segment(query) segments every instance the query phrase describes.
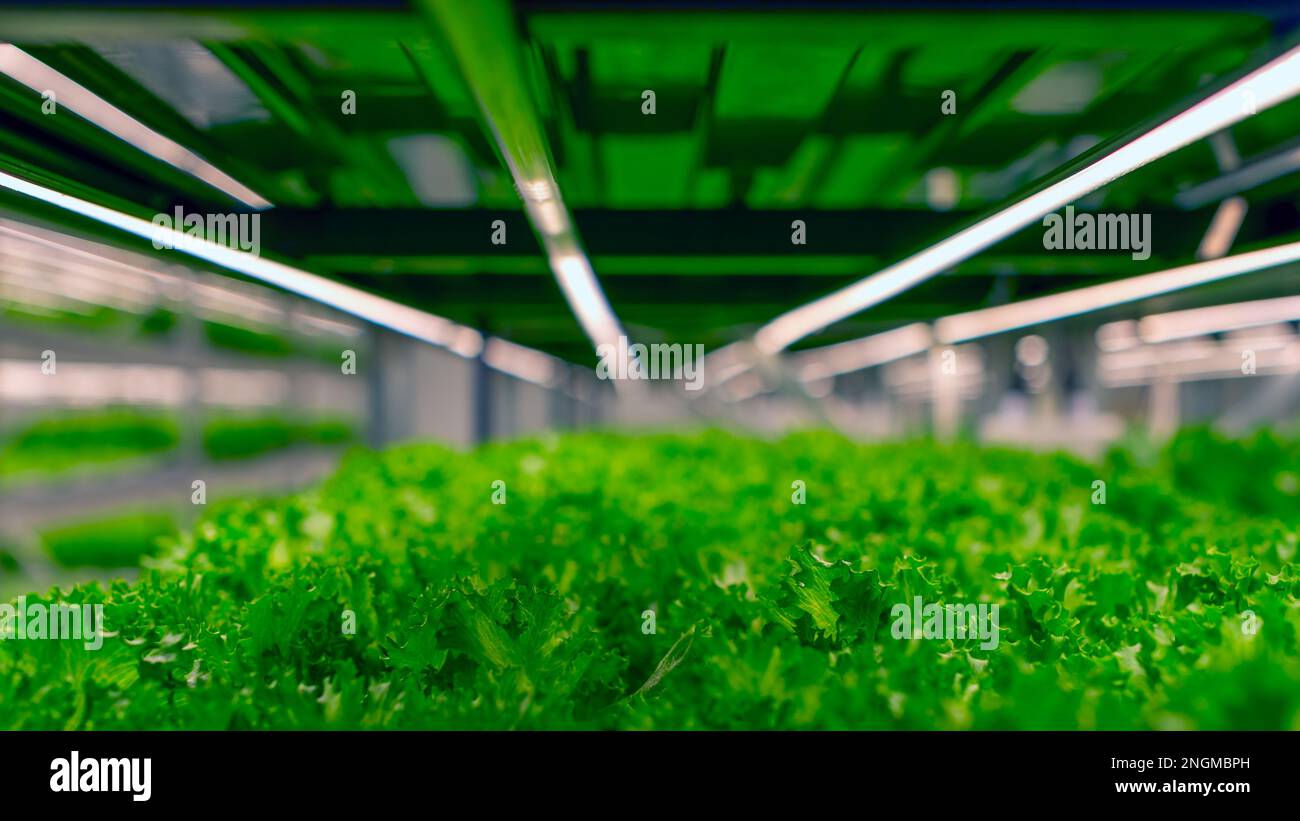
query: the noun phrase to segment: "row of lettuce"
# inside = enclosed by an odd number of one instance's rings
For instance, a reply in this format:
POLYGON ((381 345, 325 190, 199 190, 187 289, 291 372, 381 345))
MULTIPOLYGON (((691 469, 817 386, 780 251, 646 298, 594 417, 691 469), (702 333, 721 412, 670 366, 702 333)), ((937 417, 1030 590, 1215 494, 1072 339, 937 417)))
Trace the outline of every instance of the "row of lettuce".
MULTIPOLYGON (((148 470, 180 455, 185 436, 180 417, 171 412, 122 406, 85 412, 56 412, 29 423, 0 425, 0 493, 35 485, 56 493, 64 482, 89 476, 109 481, 123 472, 148 470)), ((130 509, 86 518, 71 512, 73 521, 42 529, 35 537, 45 554, 64 567, 130 568, 164 539, 175 537, 180 523, 174 512, 130 509)), ((216 462, 250 459, 301 446, 342 446, 357 440, 355 421, 334 414, 309 419, 281 414, 250 414, 208 413, 199 420, 197 456, 216 462)), ((175 342, 182 316, 162 305, 141 314, 98 304, 74 310, 0 300, 0 320, 20 326, 160 344, 175 342)), ((337 367, 340 346, 297 334, 287 334, 216 319, 202 319, 196 325, 211 350, 266 359, 314 360, 337 367)), ((23 579, 19 556, 26 552, 4 542, 17 537, 0 532, 0 592, 23 579)))
MULTIPOLYGON (((103 305, 88 306, 80 310, 43 307, 39 309, 19 303, 0 300, 0 319, 36 328, 94 334, 109 333, 141 342, 164 343, 173 339, 182 317, 177 312, 161 307, 139 314, 103 305)), ((198 320, 198 327, 207 344, 216 350, 257 357, 272 358, 302 357, 334 366, 339 362, 339 345, 322 343, 309 339, 215 319, 198 320)))
MULTIPOLYGON (((174 413, 130 408, 50 415, 0 434, 0 492, 38 485, 57 495, 63 482, 88 476, 101 481, 110 481, 126 472, 146 471, 170 458, 178 458, 182 440, 181 420, 174 413)), ((174 538, 181 523, 174 510, 126 510, 83 518, 70 507, 68 521, 41 528, 35 537, 43 553, 62 567, 133 568, 165 538, 174 538)), ((279 415, 213 415, 203 420, 200 431, 202 456, 214 463, 246 460, 299 447, 340 447, 356 441, 355 424, 341 417, 297 419, 279 415)), ((21 572, 18 548, 0 544, 0 574, 21 572)))
MULTIPOLYGON (((127 408, 49 415, 0 435, 0 481, 16 482, 36 478, 53 478, 78 469, 96 465, 108 467, 133 460, 176 453, 182 442, 181 418, 169 412, 127 408)), ((301 445, 342 445, 353 441, 357 433, 351 420, 339 417, 304 419, 280 415, 209 415, 201 421, 201 447, 206 458, 219 461, 249 458, 301 445)))
POLYGON ((866 446, 818 431, 765 442, 716 431, 639 437, 589 433, 487 446, 469 454, 418 444, 378 454, 355 449, 336 475, 308 493, 215 505, 193 530, 163 545, 139 579, 51 592, 33 601, 102 604, 109 633, 98 650, 67 641, 0 641, 0 726, 12 728, 511 728, 1300 729, 1299 444, 1266 432, 1234 442, 1204 430, 1184 432, 1162 449, 1132 444, 1093 464, 1070 457, 922 441, 866 446), (917 602, 999 606, 999 642, 897 631, 895 609, 917 602))

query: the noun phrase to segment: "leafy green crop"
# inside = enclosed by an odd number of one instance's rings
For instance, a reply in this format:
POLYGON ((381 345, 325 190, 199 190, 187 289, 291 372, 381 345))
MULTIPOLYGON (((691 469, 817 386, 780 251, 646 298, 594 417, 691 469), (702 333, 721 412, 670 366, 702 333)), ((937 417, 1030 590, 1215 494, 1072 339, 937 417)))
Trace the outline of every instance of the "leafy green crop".
POLYGON ((102 602, 111 634, 98 651, 61 641, 0 641, 0 726, 11 728, 1147 728, 1300 728, 1300 575, 1295 558, 1300 506, 1284 475, 1295 470, 1294 450, 1208 442, 1193 432, 1177 439, 1150 465, 1117 452, 1096 466, 1065 456, 923 442, 860 446, 828 433, 804 433, 769 442, 711 433, 636 437, 594 433, 487 446, 467 455, 431 445, 352 453, 336 475, 309 493, 218 506, 136 582, 82 586, 36 599, 102 602), (1001 641, 989 650, 973 638, 894 638, 891 608, 915 599, 999 605, 1001 641), (1234 447, 1242 447, 1254 476, 1212 479, 1234 447), (1249 508, 1240 500, 1253 484, 1273 488, 1249 508), (792 503, 794 482, 804 482, 807 504, 792 503), (1097 480, 1106 482, 1106 504, 1092 504, 1097 480))
MULTIPOLYGON (((14 431, 0 446, 0 479, 58 476, 68 471, 120 467, 116 463, 174 452, 180 443, 180 420, 176 414, 127 407, 101 411, 71 413, 45 418, 14 431)), ((203 421, 202 442, 205 453, 213 460, 242 459, 297 445, 343 445, 355 439, 354 425, 344 418, 294 419, 276 414, 248 416, 216 415, 203 421)))
POLYGON ((40 535, 44 548, 56 562, 67 567, 87 566, 113 568, 132 567, 138 564, 142 557, 155 551, 163 539, 175 537, 177 526, 175 519, 169 513, 145 513, 117 514, 111 517, 52 528, 43 531, 40 535))
POLYGON ((165 413, 125 408, 89 413, 73 413, 41 419, 17 431, 0 445, 0 476, 27 474, 52 474, 93 463, 104 463, 161 453, 174 449, 179 441, 179 427, 174 417, 165 413))
POLYGON ((214 417, 205 424, 203 432, 203 447, 208 456, 215 460, 242 459, 297 445, 335 445, 347 443, 355 437, 352 426, 344 420, 297 421, 271 416, 237 417, 214 417))

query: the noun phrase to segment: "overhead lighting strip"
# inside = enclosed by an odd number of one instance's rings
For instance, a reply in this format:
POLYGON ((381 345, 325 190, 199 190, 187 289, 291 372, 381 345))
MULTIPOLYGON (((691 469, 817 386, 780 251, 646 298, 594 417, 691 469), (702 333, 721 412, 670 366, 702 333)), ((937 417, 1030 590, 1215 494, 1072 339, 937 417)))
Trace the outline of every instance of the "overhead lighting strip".
POLYGON ((924 323, 913 324, 850 341, 800 352, 793 355, 796 365, 796 374, 801 381, 807 382, 873 367, 927 351, 934 343, 929 326, 924 323))
POLYGON ((67 108, 98 127, 140 150, 194 177, 254 209, 270 208, 272 203, 192 151, 152 129, 88 89, 11 44, 0 44, 0 72, 39 94, 54 92, 56 105, 67 108))
POLYGON ((1144 342, 1159 343, 1202 336, 1213 333, 1222 333, 1300 320, 1300 295, 1281 298, 1240 302, 1151 315, 1142 318, 1138 324, 1138 332, 1144 342))
POLYGON ((809 335, 909 289, 1020 230, 1045 215, 1154 160, 1286 100, 1300 93, 1300 47, 1296 47, 1071 175, 920 252, 847 287, 777 317, 755 333, 756 346, 764 353, 774 354, 809 335))
MULTIPOLYGON (((1053 321, 1281 265, 1300 262, 1300 241, 1122 280, 941 318, 935 322, 932 331, 921 322, 855 340, 792 353, 801 380, 808 381, 867 368, 923 352, 936 342, 946 346, 1053 321)), ((1126 322, 1106 324, 1101 328, 1123 336, 1140 333, 1144 342, 1158 342, 1300 319, 1300 296, 1238 303, 1148 316, 1131 330, 1126 322)))
POLYGON ((444 34, 478 105, 488 137, 497 145, 522 199, 529 219, 540 239, 552 271, 567 302, 587 337, 597 347, 607 344, 616 346, 624 331, 603 290, 582 245, 555 178, 545 133, 529 88, 512 6, 501 0, 478 0, 470 5, 448 0, 423 0, 416 5, 425 11, 440 36, 444 34))
MULTIPOLYGON (((0 172, 0 186, 146 239, 164 241, 173 248, 226 269, 238 272, 426 343, 445 348, 466 358, 478 357, 487 344, 499 353, 485 359, 488 365, 520 378, 545 377, 545 384, 554 377, 555 363, 545 374, 535 365, 539 360, 534 357, 523 367, 516 366, 525 348, 503 340, 485 339, 476 329, 288 265, 235 249, 68 195, 5 173, 0 172)), ((531 351, 539 357, 550 357, 539 351, 531 351)))
POLYGON ((934 323, 935 336, 940 343, 950 344, 1053 321, 1269 268, 1300 261, 1300 241, 1188 265, 1163 271, 1008 304, 944 317, 934 323))

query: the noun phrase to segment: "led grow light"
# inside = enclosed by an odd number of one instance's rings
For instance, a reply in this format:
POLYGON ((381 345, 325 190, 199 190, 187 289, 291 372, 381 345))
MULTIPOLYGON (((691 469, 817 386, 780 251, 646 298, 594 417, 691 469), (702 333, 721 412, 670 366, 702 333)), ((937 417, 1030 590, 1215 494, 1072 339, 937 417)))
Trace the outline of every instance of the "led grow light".
MULTIPOLYGON (((945 317, 934 323, 933 340, 943 344, 952 344, 1056 320, 1300 260, 1300 242, 1297 242, 1057 294, 945 317)), ((1148 316, 1139 323, 1128 321, 1109 323, 1098 328, 1097 341, 1104 351, 1131 349, 1141 341, 1159 342, 1205 334, 1300 320, 1300 296, 1233 304, 1148 316)), ((859 339, 794 354, 800 379, 808 381, 871 367, 925 351, 932 344, 930 331, 921 322, 859 339)), ((737 366, 732 376, 745 370, 737 366)))
POLYGON ((128 114, 64 75, 11 44, 0 44, 0 72, 38 93, 53 92, 57 105, 65 107, 102 129, 140 150, 189 174, 252 208, 263 209, 271 207, 272 203, 188 149, 145 125, 128 114))
POLYGON ((1020 230, 1037 219, 1158 158, 1300 93, 1300 47, 1296 47, 1075 173, 924 250, 854 284, 777 317, 758 331, 754 339, 759 349, 769 354, 779 352, 798 340, 910 288, 1020 230))
POLYGON ((933 343, 929 327, 922 322, 909 325, 858 339, 801 352, 795 354, 796 372, 800 380, 806 382, 855 371, 890 362, 928 350, 933 343))
POLYGON ((617 345, 622 330, 600 287, 587 257, 579 252, 566 252, 551 256, 550 262, 563 293, 587 335, 596 345, 607 344, 617 345))
POLYGON ((1215 333, 1232 331, 1300 320, 1300 295, 1275 299, 1249 301, 1145 316, 1138 324, 1138 331, 1143 341, 1150 343, 1158 343, 1215 333))
POLYGON ((935 335, 940 343, 950 344, 1061 319, 1293 262, 1300 261, 1300 242, 1295 242, 1094 286, 1090 286, 1062 293, 944 317, 935 323, 935 335))
POLYGON ((561 373, 562 363, 556 358, 537 350, 516 344, 503 339, 494 337, 489 339, 483 353, 484 362, 494 369, 525 381, 545 387, 551 387, 556 383, 561 373))
POLYGON ((1238 195, 1221 201, 1203 239, 1198 248, 1196 256, 1200 259, 1215 259, 1227 254, 1244 220, 1248 207, 1246 200, 1238 195))
POLYGON ((171 241, 171 247, 225 268, 239 272, 430 344, 448 348, 466 357, 477 355, 482 346, 481 336, 476 341, 463 332, 468 331, 478 337, 478 332, 444 318, 413 308, 284 264, 260 257, 141 219, 0 172, 0 185, 17 192, 150 240, 159 238, 171 241))
MULTIPOLYGON (((497 146, 546 253, 553 274, 578 321, 594 346, 616 345, 624 330, 607 300, 579 238, 556 181, 545 130, 533 100, 521 55, 525 50, 517 37, 514 18, 507 3, 460 4, 443 0, 426 0, 416 4, 450 46, 485 124, 487 135, 497 146)), ((615 381, 616 390, 629 390, 627 382, 615 381)))

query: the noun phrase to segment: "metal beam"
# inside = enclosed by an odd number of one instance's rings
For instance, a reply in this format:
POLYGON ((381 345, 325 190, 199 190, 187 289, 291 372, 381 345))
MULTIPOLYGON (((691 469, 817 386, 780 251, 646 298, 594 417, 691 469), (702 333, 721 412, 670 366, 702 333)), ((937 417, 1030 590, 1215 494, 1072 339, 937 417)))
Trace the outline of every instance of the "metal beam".
MULTIPOLYGON (((973 210, 938 212, 918 209, 790 210, 640 210, 584 209, 570 211, 572 221, 587 239, 584 248, 592 257, 713 257, 719 259, 747 255, 789 259, 782 272, 799 272, 802 260, 832 255, 886 257, 896 255, 979 215, 973 210), (796 246, 790 242, 792 220, 802 219, 808 227, 808 244, 796 246)), ((527 224, 519 212, 493 209, 441 210, 432 215, 428 209, 300 209, 281 207, 261 215, 263 244, 291 257, 366 255, 385 258, 408 256, 467 256, 486 260, 539 254, 543 247, 526 234, 527 224), (489 241, 494 220, 504 220, 510 240, 507 246, 492 246, 489 241)), ((1152 215, 1153 254, 1167 258, 1190 257, 1212 216, 1212 209, 1189 211, 1165 207, 1142 209, 1152 215)), ((1027 231, 998 243, 991 253, 1061 257, 1063 252, 1044 252, 1041 233, 1027 231)), ((1078 252, 1101 260, 1114 251, 1078 252)), ((1261 221, 1256 239, 1266 239, 1261 221)), ((836 273, 860 273, 860 269, 851 268, 836 273)), ((1249 229, 1242 238, 1253 238, 1249 229)))
POLYGON ((1175 204, 1183 208, 1197 208, 1258 187, 1281 177, 1300 171, 1300 139, 1296 139, 1263 155, 1255 157, 1235 168, 1227 168, 1221 176, 1179 192, 1174 198, 1175 204))

